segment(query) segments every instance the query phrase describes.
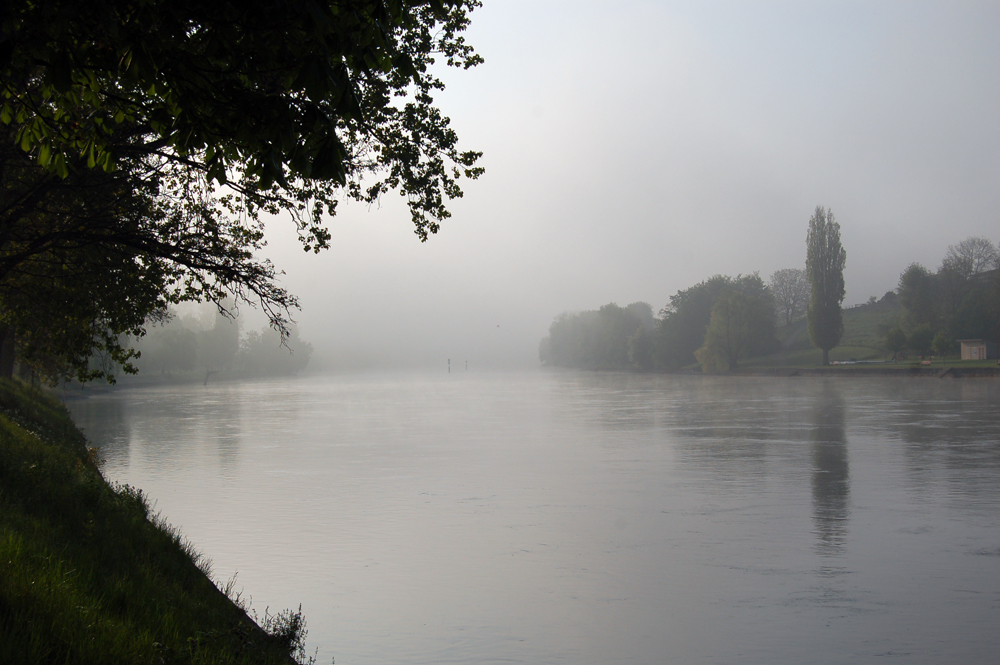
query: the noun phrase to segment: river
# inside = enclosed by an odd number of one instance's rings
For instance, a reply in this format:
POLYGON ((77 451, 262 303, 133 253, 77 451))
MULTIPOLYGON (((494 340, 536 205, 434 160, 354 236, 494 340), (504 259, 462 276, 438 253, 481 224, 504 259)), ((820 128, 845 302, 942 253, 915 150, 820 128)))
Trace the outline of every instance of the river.
POLYGON ((359 373, 289 380, 128 389, 68 402, 73 416, 103 456, 105 477, 144 489, 164 516, 213 561, 213 575, 224 582, 238 570, 237 583, 259 613, 301 606, 307 619, 309 650, 321 664, 474 663, 574 664, 635 663, 997 663, 1000 647, 1000 381, 972 379, 725 378, 560 371, 359 373))

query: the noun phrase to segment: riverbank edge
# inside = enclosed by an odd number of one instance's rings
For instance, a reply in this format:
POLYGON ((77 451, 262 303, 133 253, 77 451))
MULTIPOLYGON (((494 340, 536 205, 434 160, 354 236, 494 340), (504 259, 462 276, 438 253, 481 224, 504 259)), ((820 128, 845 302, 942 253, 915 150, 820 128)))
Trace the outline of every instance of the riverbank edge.
POLYGON ((206 562, 179 533, 151 511, 143 492, 126 486, 112 486, 101 475, 92 449, 63 406, 55 397, 12 380, 0 380, 0 662, 119 663, 277 664, 290 665, 303 658, 304 623, 301 614, 288 611, 264 617, 259 623, 232 587, 222 592, 211 579, 206 562))
POLYGON ((703 376, 722 377, 813 377, 868 378, 876 377, 957 379, 972 378, 987 378, 1000 379, 1000 367, 977 367, 933 366, 929 367, 911 366, 890 366, 870 367, 854 365, 846 366, 814 367, 738 367, 727 372, 707 374, 696 367, 670 371, 647 371, 625 368, 587 369, 583 368, 558 368, 542 365, 542 369, 559 369, 575 371, 646 374, 651 375, 703 376))
POLYGON ((1000 368, 984 367, 970 367, 966 368, 956 367, 867 367, 851 366, 835 367, 790 368, 737 368, 728 374, 733 375, 795 377, 806 377, 811 376, 856 378, 883 377, 887 376, 905 378, 909 377, 932 378, 1000 378, 1000 368))

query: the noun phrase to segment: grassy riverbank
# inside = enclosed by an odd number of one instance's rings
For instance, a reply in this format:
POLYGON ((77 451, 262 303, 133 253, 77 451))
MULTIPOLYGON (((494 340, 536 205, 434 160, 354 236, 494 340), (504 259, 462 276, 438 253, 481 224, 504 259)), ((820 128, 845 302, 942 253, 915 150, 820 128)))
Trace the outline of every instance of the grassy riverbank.
POLYGON ((781 343, 780 351, 772 354, 740 360, 737 373, 776 373, 787 374, 794 369, 803 373, 842 374, 937 375, 948 369, 956 370, 949 376, 994 376, 1000 374, 996 360, 961 360, 957 353, 945 358, 935 357, 927 365, 922 358, 915 356, 896 362, 890 361, 891 355, 884 349, 884 329, 897 324, 902 310, 898 305, 860 305, 843 312, 844 332, 839 345, 830 351, 830 361, 836 364, 826 367, 822 367, 822 351, 812 345, 808 334, 806 319, 802 319, 778 328, 777 336, 781 343))
POLYGON ((190 663, 194 664, 293 663, 293 656, 302 658, 302 615, 287 612, 262 620, 263 628, 247 615, 246 608, 219 590, 199 564, 200 558, 179 535, 150 513, 149 505, 139 490, 109 486, 100 474, 83 437, 62 405, 47 395, 14 382, 0 381, 0 663, 190 663))

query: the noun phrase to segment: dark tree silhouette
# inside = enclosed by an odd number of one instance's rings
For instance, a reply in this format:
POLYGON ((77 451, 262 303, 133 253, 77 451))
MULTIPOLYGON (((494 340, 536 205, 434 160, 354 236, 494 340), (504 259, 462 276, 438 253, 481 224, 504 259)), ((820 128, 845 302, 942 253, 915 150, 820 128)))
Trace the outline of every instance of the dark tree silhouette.
POLYGON ((829 365, 829 351, 838 344, 843 334, 843 323, 841 305, 845 295, 845 287, 843 273, 846 261, 846 252, 840 244, 840 225, 835 220, 832 212, 818 206, 810 220, 807 236, 807 252, 806 267, 807 277, 811 285, 811 298, 807 316, 810 337, 813 344, 823 351, 823 365, 829 365))

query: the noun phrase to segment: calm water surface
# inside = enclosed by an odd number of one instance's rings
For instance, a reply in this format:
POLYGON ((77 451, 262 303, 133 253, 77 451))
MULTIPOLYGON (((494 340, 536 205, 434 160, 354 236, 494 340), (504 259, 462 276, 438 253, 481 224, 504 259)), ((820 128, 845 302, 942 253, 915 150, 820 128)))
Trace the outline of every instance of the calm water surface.
POLYGON ((234 573, 258 612, 302 605, 319 664, 437 663, 1000 663, 1000 382, 989 380, 724 379, 573 372, 459 373, 364 374, 274 382, 136 389, 69 402, 74 416, 104 456, 106 477, 144 489, 160 511, 214 562, 214 575, 224 581, 234 573))

